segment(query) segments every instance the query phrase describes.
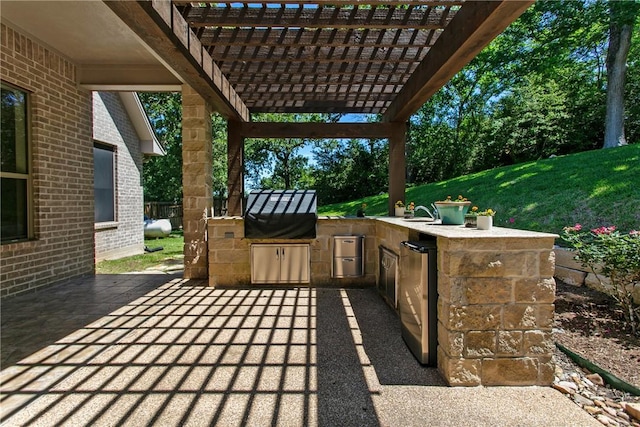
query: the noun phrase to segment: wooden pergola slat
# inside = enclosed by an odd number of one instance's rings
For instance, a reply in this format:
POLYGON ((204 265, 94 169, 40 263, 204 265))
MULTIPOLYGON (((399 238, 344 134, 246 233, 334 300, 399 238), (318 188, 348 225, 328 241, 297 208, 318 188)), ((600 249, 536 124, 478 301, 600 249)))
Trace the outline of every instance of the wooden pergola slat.
MULTIPOLYGON (((175 6, 238 95, 252 112, 265 111, 272 107, 274 112, 315 112, 338 111, 358 113, 386 113, 410 80, 419 66, 423 66, 434 47, 458 14, 462 11, 478 9, 475 1, 450 0, 394 1, 389 0, 359 1, 288 1, 190 2, 173 0, 175 6)), ((418 109, 412 101, 411 108, 418 109)))
POLYGON ((313 10, 301 5, 297 8, 244 8, 230 7, 226 8, 208 7, 190 8, 188 12, 183 15, 192 28, 205 27, 237 27, 272 28, 287 27, 320 28, 389 28, 393 29, 404 28, 436 29, 441 27, 441 16, 447 13, 445 9, 434 9, 426 17, 423 10, 412 10, 408 12, 401 9, 350 9, 328 8, 313 10))

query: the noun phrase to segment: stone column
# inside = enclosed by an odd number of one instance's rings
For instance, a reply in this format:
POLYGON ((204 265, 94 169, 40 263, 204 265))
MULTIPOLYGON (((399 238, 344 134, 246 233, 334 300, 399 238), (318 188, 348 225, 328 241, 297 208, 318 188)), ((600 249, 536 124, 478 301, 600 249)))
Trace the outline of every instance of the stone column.
POLYGON ((395 123, 389 142, 389 192, 388 211, 390 216, 394 216, 394 205, 397 200, 404 200, 405 196, 406 174, 406 160, 405 156, 406 138, 406 123, 395 123))
POLYGON ((207 233, 207 223, 206 219, 211 211, 213 199, 212 188, 212 136, 211 107, 197 92, 187 85, 182 86, 182 96, 183 116, 182 120, 183 192, 184 267, 184 278, 208 278, 207 233))
POLYGON ((244 155, 244 139, 240 132, 239 123, 235 121, 228 120, 228 150, 227 154, 228 166, 228 180, 227 186, 228 190, 227 215, 232 216, 239 216, 243 214, 244 180, 243 170, 244 166, 243 153, 244 155))

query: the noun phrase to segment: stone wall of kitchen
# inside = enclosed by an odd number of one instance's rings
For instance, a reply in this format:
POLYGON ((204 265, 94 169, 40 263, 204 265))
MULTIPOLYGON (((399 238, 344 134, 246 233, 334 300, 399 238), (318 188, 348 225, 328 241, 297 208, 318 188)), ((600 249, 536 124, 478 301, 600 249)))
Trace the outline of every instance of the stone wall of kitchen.
MULTIPOLYGON (((438 235, 438 369, 448 383, 453 386, 502 385, 551 385, 554 374, 552 332, 555 294, 553 236, 530 232, 531 237, 509 237, 508 233, 495 231, 482 238, 470 231, 455 238, 438 235)), ((400 241, 417 240, 423 236, 413 228, 374 219, 328 218, 318 220, 317 239, 306 240, 311 246, 311 286, 375 286, 378 274, 378 247, 383 246, 400 255, 400 241), (365 234, 365 277, 356 279, 331 279, 332 236, 365 234)), ((288 243, 284 240, 245 239, 242 218, 209 218, 209 285, 214 286, 247 286, 250 282, 250 243, 288 243)))
POLYGON ((360 286, 367 285, 374 286, 376 282, 377 266, 376 222, 369 219, 343 218, 319 218, 317 225, 317 239, 244 239, 244 220, 239 217, 216 217, 208 220, 208 234, 209 286, 243 286, 251 283, 250 253, 252 244, 265 243, 306 243, 310 244, 311 286, 360 286), (333 241, 332 236, 365 235, 364 276, 356 278, 332 278, 333 241))
POLYGON ((450 385, 459 386, 498 385, 551 385, 555 370, 552 358, 554 347, 552 332, 555 295, 553 237, 528 238, 452 239, 438 237, 438 244, 438 368, 450 385))

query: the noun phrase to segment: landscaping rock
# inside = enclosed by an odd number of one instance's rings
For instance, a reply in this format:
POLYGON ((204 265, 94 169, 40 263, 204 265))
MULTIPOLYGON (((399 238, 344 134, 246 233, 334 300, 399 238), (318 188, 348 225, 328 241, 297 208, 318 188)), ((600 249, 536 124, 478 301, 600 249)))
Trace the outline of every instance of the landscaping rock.
POLYGON ((563 393, 564 394, 574 394, 577 390, 577 386, 572 382, 564 381, 560 381, 558 382, 553 384, 553 388, 563 393))
POLYGON ((604 386, 604 381, 600 375, 596 373, 592 374, 586 375, 586 378, 594 384, 598 385, 599 386, 604 386))
POLYGON ((582 286, 584 284, 587 274, 586 272, 556 265, 554 277, 570 285, 578 286, 582 286))
POLYGON ((556 363, 555 377, 553 388, 568 396, 603 425, 614 427, 640 427, 640 398, 612 388, 605 384, 600 375, 586 372, 575 364, 567 355, 557 350, 553 358, 556 363))
POLYGON ((625 402, 623 405, 624 409, 626 412, 628 414, 636 420, 640 421, 640 403, 633 403, 625 402))

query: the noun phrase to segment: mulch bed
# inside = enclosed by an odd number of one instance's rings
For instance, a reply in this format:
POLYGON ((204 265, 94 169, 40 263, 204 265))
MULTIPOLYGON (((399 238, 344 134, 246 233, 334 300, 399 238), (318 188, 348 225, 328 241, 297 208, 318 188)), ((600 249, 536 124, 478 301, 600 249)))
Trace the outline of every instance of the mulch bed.
POLYGON ((566 284, 557 279, 557 284, 555 308, 556 312, 555 318, 554 339, 559 343, 624 381, 640 388, 640 336, 631 334, 631 328, 626 324, 621 310, 614 299, 602 293, 583 286, 579 287, 566 284))

